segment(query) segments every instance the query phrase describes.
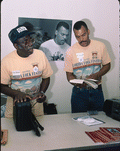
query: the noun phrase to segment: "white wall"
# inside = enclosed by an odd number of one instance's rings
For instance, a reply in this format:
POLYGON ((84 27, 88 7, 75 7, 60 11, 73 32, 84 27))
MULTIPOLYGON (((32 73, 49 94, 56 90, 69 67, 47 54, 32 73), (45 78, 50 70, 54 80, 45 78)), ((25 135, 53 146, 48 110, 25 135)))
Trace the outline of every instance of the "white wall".
MULTIPOLYGON (((38 18, 55 19, 63 19, 72 20, 73 24, 79 20, 84 19, 87 23, 91 32, 90 38, 99 40, 105 43, 108 48, 108 51, 112 60, 112 64, 111 71, 103 77, 103 87, 105 98, 110 98, 114 97, 118 98, 119 94, 119 37, 118 39, 119 33, 118 31, 119 27, 119 4, 118 0, 3 0, 1 4, 1 58, 2 58, 9 53, 15 49, 11 43, 8 38, 8 34, 11 29, 18 25, 18 17, 38 18)), ((59 113, 70 112, 71 110, 70 101, 72 86, 67 82, 65 73, 62 69, 58 69, 52 64, 53 71, 54 69, 54 74, 51 78, 51 83, 49 89, 46 94, 47 94, 49 102, 53 102, 57 104, 57 108, 59 113)), ((72 43, 73 45, 76 41, 73 33, 72 36, 72 43)))

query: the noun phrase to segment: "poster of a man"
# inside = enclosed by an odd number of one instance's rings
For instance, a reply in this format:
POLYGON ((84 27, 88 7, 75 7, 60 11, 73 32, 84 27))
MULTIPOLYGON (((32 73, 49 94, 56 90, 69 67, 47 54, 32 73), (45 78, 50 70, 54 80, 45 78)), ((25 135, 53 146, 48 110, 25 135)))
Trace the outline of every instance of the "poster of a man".
POLYGON ((66 22, 60 21, 57 25, 55 30, 54 37, 54 38, 47 41, 41 44, 40 49, 43 50, 43 51, 46 55, 49 61, 56 61, 60 60, 64 61, 66 51, 70 46, 71 45, 67 44, 67 40, 69 35, 69 26, 66 22))
POLYGON ((19 17, 19 23, 20 25, 23 24, 27 26, 30 30, 35 32, 35 34, 33 34, 33 38, 35 39, 34 47, 35 49, 39 49, 43 51, 44 52, 46 56, 49 61, 64 61, 65 54, 67 50, 71 45, 71 35, 72 21, 70 20, 63 20, 47 19, 29 18, 23 18, 19 17))

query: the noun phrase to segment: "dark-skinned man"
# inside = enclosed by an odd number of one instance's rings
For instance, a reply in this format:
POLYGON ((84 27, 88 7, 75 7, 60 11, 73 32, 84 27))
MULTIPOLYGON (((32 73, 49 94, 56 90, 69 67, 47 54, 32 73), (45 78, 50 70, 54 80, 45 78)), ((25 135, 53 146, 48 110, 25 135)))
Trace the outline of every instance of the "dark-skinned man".
POLYGON ((36 117, 43 114, 43 103, 46 99, 46 95, 44 94, 48 88, 50 81, 50 77, 53 73, 53 72, 49 63, 44 53, 41 51, 33 48, 34 39, 30 38, 33 33, 28 31, 28 30, 25 26, 21 25, 19 25, 10 31, 8 35, 16 50, 15 50, 7 55, 2 59, 1 66, 1 93, 7 95, 7 99, 5 117, 13 117, 13 106, 17 100, 17 103, 25 101, 29 98, 32 105, 34 105, 33 109, 32 110, 36 117), (38 102, 40 103, 36 103, 36 101, 38 102))
POLYGON ((67 79, 70 83, 70 80, 75 79, 92 79, 97 80, 98 87, 95 89, 91 87, 85 83, 81 84, 76 83, 72 83, 70 84, 74 85, 72 92, 71 101, 71 105, 72 113, 80 112, 95 111, 99 111, 103 110, 104 100, 104 98, 101 83, 102 85, 102 76, 106 74, 110 69, 111 60, 107 51, 106 47, 102 42, 90 39, 89 38, 90 31, 88 27, 84 21, 78 21, 74 24, 73 29, 74 33, 77 40, 77 41, 74 45, 70 47, 66 53, 65 64, 65 66, 64 70, 66 71, 67 79))

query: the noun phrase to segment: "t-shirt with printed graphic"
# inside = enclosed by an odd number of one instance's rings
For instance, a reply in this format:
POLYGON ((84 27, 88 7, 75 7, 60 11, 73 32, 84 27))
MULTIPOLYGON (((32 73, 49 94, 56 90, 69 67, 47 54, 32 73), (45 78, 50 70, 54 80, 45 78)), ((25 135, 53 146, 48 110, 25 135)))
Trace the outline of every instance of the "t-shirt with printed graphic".
MULTIPOLYGON (((69 72, 73 72, 74 75, 79 79, 83 79, 90 75, 95 73, 99 71, 101 69, 101 65, 105 65, 112 61, 111 60, 107 51, 107 49, 105 45, 101 42, 95 40, 91 40, 90 44, 86 47, 82 47, 77 41, 72 47, 70 47, 66 53, 65 64, 65 66, 64 71, 69 72)), ((101 79, 98 83, 100 84, 101 83, 101 79)))
MULTIPOLYGON (((39 91, 42 78, 46 78, 50 77, 53 73, 53 72, 49 63, 45 55, 42 51, 35 49, 34 48, 34 52, 29 57, 23 58, 18 55, 16 51, 16 50, 12 52, 3 58, 1 64, 1 83, 9 85, 12 89, 18 90, 25 93, 30 95, 31 97, 32 95, 32 103, 34 104, 36 97, 36 95, 39 91)), ((6 111, 5 116, 8 117, 12 117, 13 112, 12 107, 13 109, 13 99, 10 97, 7 98, 6 111)), ((35 111, 36 116, 40 114, 43 114, 43 105, 42 103, 38 103, 34 106, 33 110, 35 111), (38 109, 36 112, 36 108, 38 109)))
POLYGON ((45 53, 48 60, 51 61, 61 60, 64 61, 65 54, 68 49, 70 46, 66 43, 62 44, 64 45, 59 45, 55 43, 54 39, 49 39, 51 40, 46 41, 43 43, 41 45, 39 49, 41 50, 45 53))

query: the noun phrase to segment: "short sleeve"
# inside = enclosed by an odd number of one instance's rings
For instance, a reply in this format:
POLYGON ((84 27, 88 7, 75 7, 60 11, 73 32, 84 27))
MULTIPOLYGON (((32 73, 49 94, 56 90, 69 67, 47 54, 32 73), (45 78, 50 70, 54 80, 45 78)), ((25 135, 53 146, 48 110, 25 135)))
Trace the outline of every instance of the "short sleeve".
POLYGON ((46 78, 50 77, 53 73, 53 71, 47 58, 43 52, 43 62, 44 66, 42 76, 42 78, 46 78))
POLYGON ((72 59, 72 55, 70 49, 68 49, 65 56, 65 62, 64 71, 69 72, 73 72, 72 59))
POLYGON ((107 51, 107 49, 105 45, 103 43, 103 47, 102 60, 102 64, 105 65, 111 62, 111 59, 107 51))

